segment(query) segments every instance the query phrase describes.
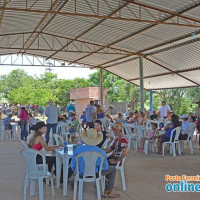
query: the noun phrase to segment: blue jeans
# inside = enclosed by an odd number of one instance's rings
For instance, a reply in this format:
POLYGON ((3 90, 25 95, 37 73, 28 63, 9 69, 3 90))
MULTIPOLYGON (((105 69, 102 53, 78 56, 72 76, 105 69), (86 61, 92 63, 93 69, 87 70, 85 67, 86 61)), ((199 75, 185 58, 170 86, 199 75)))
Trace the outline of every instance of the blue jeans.
POLYGON ((25 136, 25 140, 27 140, 28 130, 27 131, 28 121, 27 120, 23 120, 21 126, 21 140, 23 140, 25 136))
MULTIPOLYGON (((47 128, 46 137, 46 142, 48 146, 49 140, 49 134, 52 127, 52 131, 54 135, 56 132, 57 123, 53 124, 47 124, 47 128)), ((54 139, 54 146, 56 144, 54 139)))

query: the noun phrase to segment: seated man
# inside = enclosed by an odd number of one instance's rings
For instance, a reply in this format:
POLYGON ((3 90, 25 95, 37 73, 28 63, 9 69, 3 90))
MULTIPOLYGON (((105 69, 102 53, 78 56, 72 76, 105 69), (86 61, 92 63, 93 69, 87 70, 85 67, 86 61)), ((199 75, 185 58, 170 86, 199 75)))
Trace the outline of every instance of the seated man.
POLYGON ((86 130, 88 126, 87 125, 87 120, 85 111, 84 110, 80 118, 82 121, 82 126, 84 130, 86 130), (86 128, 85 126, 86 124, 86 128))
POLYGON ((115 137, 115 139, 111 147, 105 150, 107 154, 108 153, 112 152, 112 153, 108 158, 109 165, 114 166, 116 166, 118 162, 120 162, 127 156, 128 152, 128 143, 127 139, 123 136, 122 129, 122 123, 118 122, 113 125, 113 129, 112 127, 115 137))
POLYGON ((12 120, 12 112, 7 112, 7 116, 4 120, 5 129, 12 129, 11 121, 12 122, 14 122, 14 120, 12 120))
POLYGON ((69 116, 71 116, 71 121, 69 129, 69 133, 72 133, 70 134, 75 133, 76 133, 79 122, 79 121, 76 117, 75 113, 73 113, 69 116))
MULTIPOLYGON (((94 129, 92 128, 87 131, 83 131, 82 135, 82 139, 86 145, 83 145, 79 146, 75 149, 71 163, 71 169, 74 171, 76 167, 75 157, 80 153, 88 151, 92 151, 97 152, 103 155, 105 158, 102 169, 102 175, 106 175, 106 176, 108 180, 106 184, 104 193, 106 197, 113 198, 118 198, 120 195, 112 192, 115 180, 116 172, 116 168, 113 166, 108 166, 108 163, 105 152, 103 150, 96 146, 98 144, 102 141, 103 137, 102 133, 101 132, 97 133, 98 132, 94 129)), ((83 174, 84 172, 84 163, 83 159, 80 159, 79 162, 79 168, 80 172, 78 173, 83 174)), ((97 162, 97 167, 96 171, 97 171, 99 166, 100 166, 100 159, 98 159, 97 162)))

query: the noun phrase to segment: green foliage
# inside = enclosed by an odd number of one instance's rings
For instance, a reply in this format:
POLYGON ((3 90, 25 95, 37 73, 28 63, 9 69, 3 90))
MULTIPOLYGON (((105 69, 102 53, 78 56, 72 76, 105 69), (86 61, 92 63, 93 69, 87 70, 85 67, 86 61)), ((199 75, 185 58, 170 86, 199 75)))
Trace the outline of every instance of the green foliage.
MULTIPOLYGON (((46 105, 49 99, 51 99, 65 107, 70 100, 70 89, 89 87, 100 87, 100 74, 98 70, 89 76, 89 79, 79 78, 72 80, 68 80, 58 79, 56 74, 48 73, 48 72, 38 77, 36 76, 29 76, 22 70, 14 70, 9 74, 0 76, 0 92, 1 98, 7 98, 10 103, 33 104, 42 105, 46 105)), ((189 88, 185 89, 177 89, 169 90, 153 91, 153 109, 159 110, 162 100, 166 100, 168 104, 175 113, 179 115, 186 113, 193 112, 196 106, 195 102, 200 99, 200 88, 189 88)), ((108 89, 107 98, 110 102, 131 102, 131 110, 140 110, 140 88, 104 70, 103 75, 104 80, 103 87, 108 89)), ((150 109, 150 96, 148 91, 144 91, 145 107, 146 111, 150 109)))

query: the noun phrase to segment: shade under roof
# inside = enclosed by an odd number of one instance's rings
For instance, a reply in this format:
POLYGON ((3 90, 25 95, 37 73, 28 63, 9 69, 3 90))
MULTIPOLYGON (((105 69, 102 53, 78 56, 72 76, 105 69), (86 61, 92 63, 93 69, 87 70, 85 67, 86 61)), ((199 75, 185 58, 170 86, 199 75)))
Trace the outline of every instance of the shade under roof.
POLYGON ((21 0, 9 1, 5 0, 0 2, 0 55, 11 54, 27 54, 56 59, 77 65, 88 66, 92 68, 101 67, 110 72, 134 84, 139 85, 139 57, 142 56, 144 65, 144 89, 159 89, 200 86, 200 33, 200 0, 175 0, 171 1, 165 0, 98 0, 21 0))

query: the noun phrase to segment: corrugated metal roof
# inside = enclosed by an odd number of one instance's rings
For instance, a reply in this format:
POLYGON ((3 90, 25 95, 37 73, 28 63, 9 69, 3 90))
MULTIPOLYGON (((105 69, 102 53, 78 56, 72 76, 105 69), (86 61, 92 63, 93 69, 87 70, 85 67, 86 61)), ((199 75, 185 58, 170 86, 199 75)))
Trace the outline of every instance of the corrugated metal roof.
POLYGON ((198 39, 200 32, 200 0, 175 0, 171 1, 163 0, 137 0, 132 3, 124 1, 108 0, 89 0, 85 1, 79 0, 42 0, 38 1, 32 0, 28 1, 20 0, 16 0, 7 2, 5 8, 0 8, 0 54, 19 53, 24 53, 37 55, 66 61, 73 63, 95 67, 104 67, 109 71, 123 78, 136 84, 139 84, 139 67, 138 56, 144 56, 144 85, 146 89, 155 89, 180 87, 200 85, 197 74, 200 61, 199 55, 200 47, 200 39, 198 39), (179 17, 173 15, 169 12, 175 12, 179 17), (163 23, 172 23, 172 25, 168 24, 160 24, 163 23), (184 15, 182 19, 180 15, 184 15))

